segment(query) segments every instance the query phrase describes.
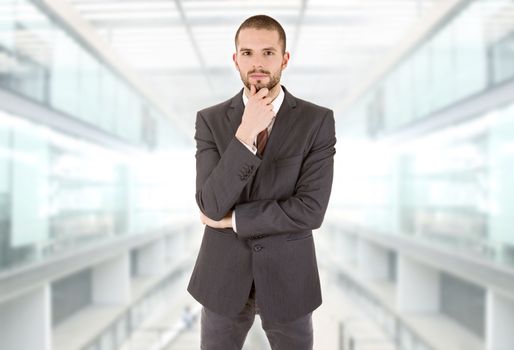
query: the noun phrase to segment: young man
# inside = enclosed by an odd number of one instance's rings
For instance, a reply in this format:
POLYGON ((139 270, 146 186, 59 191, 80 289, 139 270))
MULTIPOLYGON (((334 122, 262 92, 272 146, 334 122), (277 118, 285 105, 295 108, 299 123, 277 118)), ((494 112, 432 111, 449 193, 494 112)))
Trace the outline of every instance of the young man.
POLYGON ((260 314, 263 327, 273 350, 311 350, 313 345, 312 313, 322 301, 312 230, 321 226, 330 196, 333 176, 333 160, 336 142, 333 111, 293 97, 280 83, 281 74, 288 64, 289 54, 286 50, 286 36, 280 24, 271 17, 260 15, 248 18, 240 26, 235 36, 236 52, 232 58, 244 84, 243 90, 229 100, 198 112, 196 123, 196 199, 201 211, 201 221, 206 225, 198 257, 187 289, 203 306, 201 318, 201 350, 224 350, 241 349, 256 313, 260 314))

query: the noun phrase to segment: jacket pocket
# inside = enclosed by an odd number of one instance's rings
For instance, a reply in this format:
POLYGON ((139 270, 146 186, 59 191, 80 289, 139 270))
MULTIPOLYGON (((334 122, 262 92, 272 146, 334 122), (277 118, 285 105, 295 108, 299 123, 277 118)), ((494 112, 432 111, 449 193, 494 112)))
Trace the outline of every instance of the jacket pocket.
POLYGON ((300 155, 296 155, 284 158, 276 159, 275 159, 274 163, 277 168, 301 163, 303 160, 303 154, 298 154, 300 155))
POLYGON ((231 229, 212 228, 212 227, 206 225, 205 231, 212 231, 210 232, 206 232, 209 234, 220 234, 224 236, 231 236, 235 237, 235 232, 231 229))
POLYGON ((286 241, 297 241, 307 239, 313 237, 312 232, 307 232, 305 233, 295 233, 291 234, 287 237, 286 241))

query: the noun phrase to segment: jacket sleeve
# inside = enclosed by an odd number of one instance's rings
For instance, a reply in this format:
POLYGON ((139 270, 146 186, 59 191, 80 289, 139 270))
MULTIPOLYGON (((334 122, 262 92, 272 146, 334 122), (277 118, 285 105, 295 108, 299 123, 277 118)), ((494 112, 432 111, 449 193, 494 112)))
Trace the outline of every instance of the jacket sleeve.
POLYGON ((201 211, 208 217, 214 220, 221 220, 233 207, 244 188, 251 179, 261 162, 260 158, 247 149, 234 135, 221 156, 210 127, 200 112, 197 115, 195 128, 196 152, 196 201, 201 211))
POLYGON ((282 200, 260 200, 237 204, 235 208, 237 224, 237 233, 239 238, 246 239, 256 236, 317 229, 321 226, 327 208, 332 186, 336 137, 335 136, 335 123, 332 111, 329 111, 323 120, 318 130, 311 148, 304 160, 296 186, 294 194, 289 198, 282 200))

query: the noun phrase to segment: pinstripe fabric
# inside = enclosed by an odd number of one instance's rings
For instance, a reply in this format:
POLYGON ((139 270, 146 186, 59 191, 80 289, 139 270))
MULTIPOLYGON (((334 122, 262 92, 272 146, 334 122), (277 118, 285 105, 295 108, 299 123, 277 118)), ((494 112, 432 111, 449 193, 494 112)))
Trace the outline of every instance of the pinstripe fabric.
POLYGON ((232 209, 237 213, 237 234, 231 229, 219 229, 205 226, 201 245, 188 288, 192 296, 211 312, 230 318, 239 314, 247 302, 253 281, 262 319, 268 322, 288 323, 307 315, 323 303, 312 231, 321 226, 328 203, 333 179, 333 160, 335 152, 335 123, 332 110, 295 98, 284 87, 284 100, 277 112, 272 132, 268 134, 264 155, 256 156, 234 136, 241 123, 244 111, 243 90, 229 100, 198 112, 196 124, 196 199, 199 209, 211 219, 220 220, 232 209))

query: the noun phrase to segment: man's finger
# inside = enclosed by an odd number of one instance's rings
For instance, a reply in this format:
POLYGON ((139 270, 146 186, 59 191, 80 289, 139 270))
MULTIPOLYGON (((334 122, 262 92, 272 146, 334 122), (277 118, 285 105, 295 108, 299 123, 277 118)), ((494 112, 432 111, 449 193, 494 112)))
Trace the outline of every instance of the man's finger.
POLYGON ((254 84, 251 84, 250 92, 250 96, 251 96, 255 95, 256 91, 256 88, 254 84))
POLYGON ((267 96, 269 92, 269 90, 267 88, 263 88, 261 89, 257 92, 257 96, 262 99, 263 98, 267 96))
POLYGON ((263 102, 267 105, 271 104, 272 102, 272 101, 271 97, 267 97, 263 99, 262 102, 263 102))

